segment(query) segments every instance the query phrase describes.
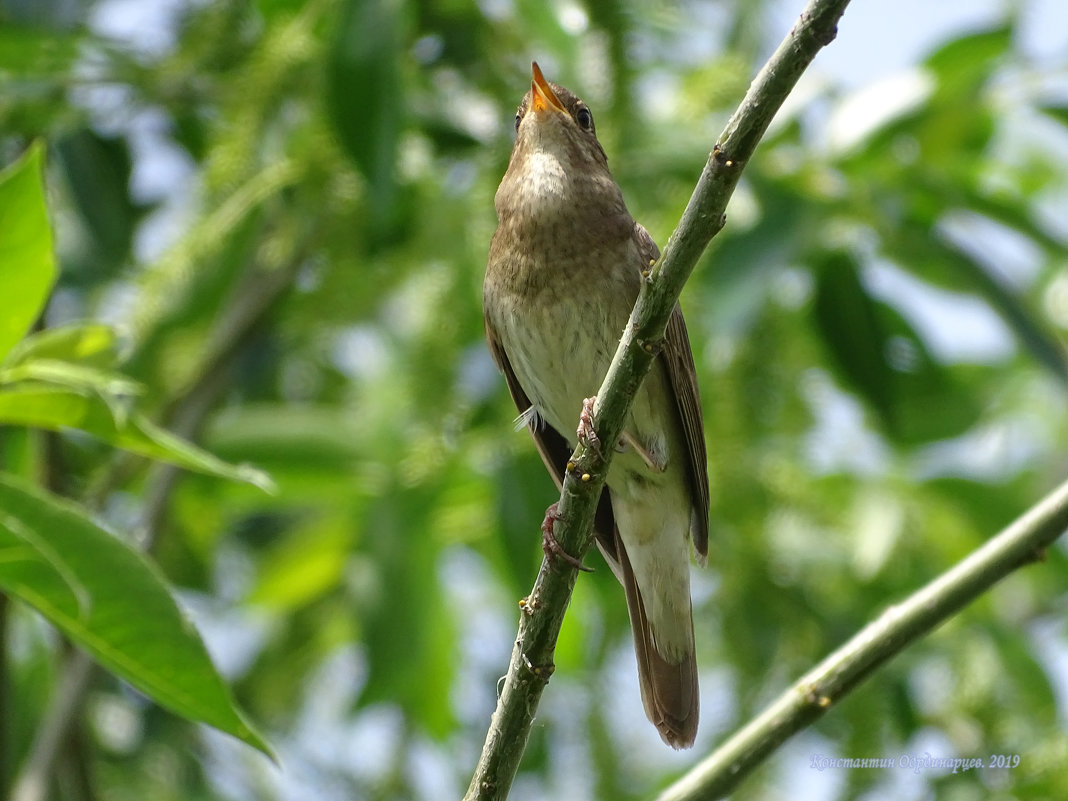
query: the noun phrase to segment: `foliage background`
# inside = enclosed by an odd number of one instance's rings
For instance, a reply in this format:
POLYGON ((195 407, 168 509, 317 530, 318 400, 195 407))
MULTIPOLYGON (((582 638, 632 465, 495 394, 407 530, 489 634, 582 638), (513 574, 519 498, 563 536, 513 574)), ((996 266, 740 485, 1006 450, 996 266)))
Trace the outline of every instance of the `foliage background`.
MULTIPOLYGON (((553 492, 481 341, 480 282, 494 219, 492 198, 510 149, 511 119, 535 56, 549 75, 587 98, 631 212, 664 242, 727 115, 798 9, 770 3, 378 2, 370 0, 159 2, 0 2, 0 162, 9 163, 39 136, 49 144, 48 190, 63 275, 45 322, 93 319, 117 326, 127 341, 126 373, 145 384, 154 416, 232 461, 251 461, 274 475, 279 494, 127 461, 86 438, 3 431, 3 465, 79 499, 97 499, 107 522, 148 542, 244 705, 279 751, 281 770, 239 743, 165 713, 105 675, 97 675, 56 776, 55 799, 457 798, 466 786, 508 658, 519 599, 531 585, 540 557, 537 526, 553 492)), ((857 2, 757 154, 719 236, 683 296, 703 388, 713 499, 713 556, 693 587, 704 713, 696 754, 706 751, 871 617, 972 550, 1063 478, 1068 324, 1068 45, 1052 3, 940 3, 926 28, 926 9, 857 2), (918 56, 873 74, 867 56, 912 29, 931 30, 918 56)), ((880 798, 1050 798, 1068 783, 1068 660, 1065 552, 1058 547, 886 668, 747 782, 737 798, 880 798), (811 756, 878 757, 929 753, 934 756, 1020 755, 1014 770, 812 770, 811 756)), ((581 578, 515 798, 647 798, 695 759, 666 750, 641 714, 624 604, 609 570, 581 578)), ((4 786, 24 759, 56 681, 60 643, 30 609, 4 606, 4 786)))

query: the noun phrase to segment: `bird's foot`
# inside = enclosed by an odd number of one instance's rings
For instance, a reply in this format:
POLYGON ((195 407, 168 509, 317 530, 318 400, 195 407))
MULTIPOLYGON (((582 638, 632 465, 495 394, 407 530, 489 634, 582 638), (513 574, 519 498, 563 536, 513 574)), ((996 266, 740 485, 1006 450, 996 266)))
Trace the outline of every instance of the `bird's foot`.
POLYGON ((542 541, 543 550, 550 562, 558 558, 580 571, 587 572, 593 572, 592 568, 586 567, 580 560, 564 551, 556 538, 554 531, 555 521, 562 519, 557 503, 553 503, 547 509, 541 528, 543 536, 542 541))
POLYGON ((599 456, 602 456, 600 440, 594 429, 593 420, 593 408, 596 401, 596 396, 584 399, 579 421, 576 433, 577 439, 580 443, 584 443, 599 456))

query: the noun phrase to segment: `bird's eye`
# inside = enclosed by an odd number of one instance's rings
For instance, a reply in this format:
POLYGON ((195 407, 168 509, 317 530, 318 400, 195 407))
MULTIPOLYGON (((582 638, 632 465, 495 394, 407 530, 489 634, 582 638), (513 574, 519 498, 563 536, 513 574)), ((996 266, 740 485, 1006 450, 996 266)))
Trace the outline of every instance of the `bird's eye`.
POLYGON ((586 130, 590 130, 593 125, 593 119, 592 114, 587 107, 581 107, 576 114, 576 120, 581 127, 586 130))
POLYGON ((522 117, 521 113, 516 112, 515 121, 515 129, 517 133, 518 131, 522 117))

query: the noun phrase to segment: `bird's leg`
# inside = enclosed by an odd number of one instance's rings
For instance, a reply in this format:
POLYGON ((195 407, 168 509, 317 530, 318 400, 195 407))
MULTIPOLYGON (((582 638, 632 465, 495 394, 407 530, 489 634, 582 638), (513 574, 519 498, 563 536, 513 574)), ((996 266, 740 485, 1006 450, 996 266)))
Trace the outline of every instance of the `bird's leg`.
POLYGON ((602 456, 600 441, 594 429, 593 422, 593 408, 596 400, 595 396, 584 399, 576 434, 578 442, 584 443, 600 457, 602 456))
POLYGON ((578 559, 564 551, 555 536, 554 527, 556 521, 562 519, 558 503, 554 503, 547 508, 541 528, 543 536, 542 541, 543 550, 550 562, 558 558, 575 568, 584 572, 593 572, 592 568, 587 567, 578 559))

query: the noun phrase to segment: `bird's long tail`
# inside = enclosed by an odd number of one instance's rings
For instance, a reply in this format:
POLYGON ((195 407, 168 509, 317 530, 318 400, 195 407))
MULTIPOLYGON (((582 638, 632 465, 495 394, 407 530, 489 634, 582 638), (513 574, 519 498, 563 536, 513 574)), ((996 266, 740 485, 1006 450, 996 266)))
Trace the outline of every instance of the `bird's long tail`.
POLYGON ((619 569, 618 574, 626 594, 636 651, 641 695, 646 714, 667 744, 677 749, 689 748, 694 744, 699 720, 699 696, 697 670, 692 631, 692 612, 688 607, 685 613, 690 631, 690 648, 681 657, 669 660, 660 654, 656 647, 651 624, 627 552, 616 530, 616 556, 619 569))

